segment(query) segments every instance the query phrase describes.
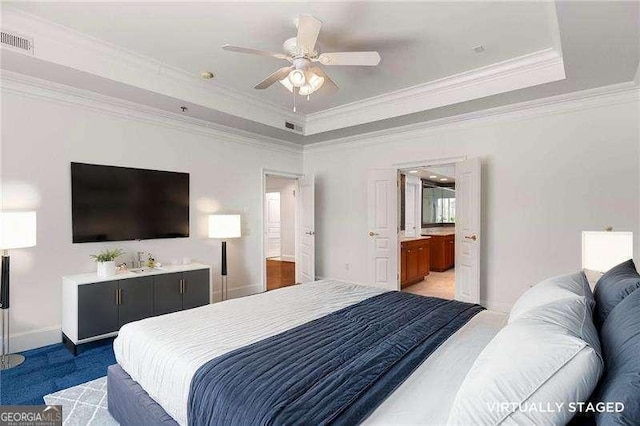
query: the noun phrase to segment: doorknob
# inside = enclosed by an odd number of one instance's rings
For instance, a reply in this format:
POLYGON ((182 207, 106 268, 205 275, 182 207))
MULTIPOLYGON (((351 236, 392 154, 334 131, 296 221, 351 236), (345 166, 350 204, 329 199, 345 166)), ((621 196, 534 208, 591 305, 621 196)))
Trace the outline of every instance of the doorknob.
POLYGON ((474 241, 478 240, 477 239, 477 236, 474 234, 470 236, 466 236, 463 238, 468 239, 474 241))
POLYGON ((313 231, 308 231, 304 233, 307 235, 315 235, 315 232, 313 231))
POLYGON ((379 235, 379 233, 376 233, 372 231, 370 231, 369 234, 370 238, 371 237, 379 235))

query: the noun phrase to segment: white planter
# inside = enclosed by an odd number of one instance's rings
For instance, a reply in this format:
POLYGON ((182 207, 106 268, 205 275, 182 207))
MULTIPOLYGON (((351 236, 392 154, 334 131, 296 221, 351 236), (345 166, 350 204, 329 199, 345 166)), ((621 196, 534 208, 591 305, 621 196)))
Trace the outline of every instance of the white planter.
POLYGON ((97 275, 100 277, 110 277, 116 275, 116 262, 114 261, 109 261, 107 262, 96 262, 97 264, 97 275))

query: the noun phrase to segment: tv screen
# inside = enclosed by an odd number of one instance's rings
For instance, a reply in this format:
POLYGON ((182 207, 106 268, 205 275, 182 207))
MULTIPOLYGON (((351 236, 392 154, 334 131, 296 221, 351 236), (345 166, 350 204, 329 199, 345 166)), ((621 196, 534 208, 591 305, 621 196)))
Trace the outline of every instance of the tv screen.
POLYGON ((189 173, 181 173, 78 163, 71 163, 73 243, 189 237, 189 173))

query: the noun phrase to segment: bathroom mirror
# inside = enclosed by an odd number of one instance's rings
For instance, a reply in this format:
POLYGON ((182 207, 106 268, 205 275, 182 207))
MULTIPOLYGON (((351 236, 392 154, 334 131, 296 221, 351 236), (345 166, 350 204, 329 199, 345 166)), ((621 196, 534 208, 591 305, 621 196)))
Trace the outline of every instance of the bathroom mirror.
POLYGON ((443 187, 434 185, 430 183, 424 183, 422 193, 423 197, 422 212, 422 223, 423 227, 434 226, 440 226, 443 224, 455 224, 455 216, 456 208, 455 191, 455 187, 443 187))

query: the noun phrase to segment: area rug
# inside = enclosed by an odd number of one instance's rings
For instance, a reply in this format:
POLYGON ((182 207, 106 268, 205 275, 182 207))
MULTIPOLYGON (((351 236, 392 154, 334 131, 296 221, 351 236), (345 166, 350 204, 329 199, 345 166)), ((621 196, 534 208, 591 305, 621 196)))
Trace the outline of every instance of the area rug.
POLYGON ((44 400, 47 405, 62 405, 63 425, 74 425, 115 426, 119 424, 112 418, 107 409, 107 377, 102 377, 97 379, 44 396, 44 400))

